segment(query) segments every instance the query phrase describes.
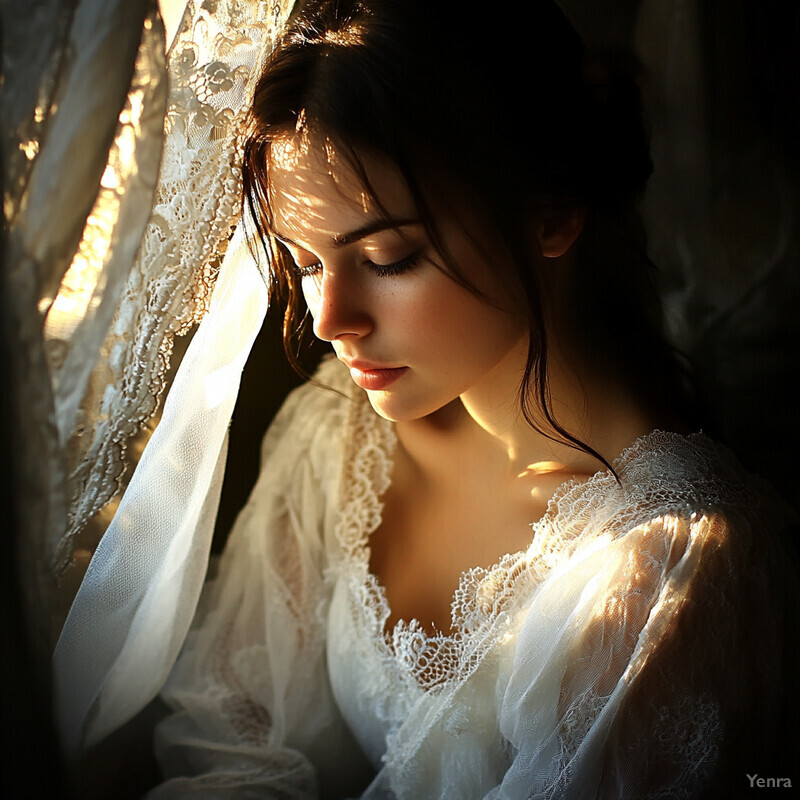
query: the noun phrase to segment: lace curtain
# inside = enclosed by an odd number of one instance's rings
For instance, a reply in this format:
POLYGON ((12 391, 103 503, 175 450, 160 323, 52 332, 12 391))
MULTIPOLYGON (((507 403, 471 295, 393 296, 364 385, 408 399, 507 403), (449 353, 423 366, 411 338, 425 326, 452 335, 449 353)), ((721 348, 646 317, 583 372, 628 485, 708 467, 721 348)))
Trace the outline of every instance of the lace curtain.
POLYGON ((11 430, 16 519, 14 575, 22 597, 7 589, 13 608, 22 599, 20 628, 40 676, 32 692, 46 706, 49 655, 62 620, 114 505, 107 505, 125 484, 129 442, 156 413, 176 335, 186 333, 205 314, 220 262, 237 221, 239 205, 238 137, 258 67, 291 6, 289 0, 266 2, 211 0, 188 3, 166 57, 163 28, 155 2, 88 0, 26 4, 11 0, 3 4, 3 164, 5 231, 2 281, 3 323, 12 387, 11 430), (85 524, 105 506, 106 519, 88 530, 85 524))
POLYGON ((71 3, 47 2, 34 5, 8 1, 3 6, 3 163, 5 230, 3 284, 3 317, 15 389, 11 423, 18 522, 19 572, 36 644, 45 649, 50 638, 47 628, 53 597, 53 568, 67 561, 65 533, 70 510, 68 441, 77 425, 77 404, 99 359, 101 341, 110 322, 148 216, 157 177, 166 89, 163 62, 163 34, 155 9, 145 2, 71 3), (109 70, 108 63, 120 63, 120 68, 109 70))
POLYGON ((189 5, 169 54, 170 95, 164 125, 164 149, 158 186, 152 204, 152 213, 112 326, 103 344, 103 370, 96 370, 84 400, 86 422, 72 439, 70 486, 72 500, 69 525, 62 547, 68 552, 71 537, 118 492, 125 467, 126 443, 154 413, 163 389, 175 335, 187 333, 206 311, 218 268, 237 218, 239 206, 238 135, 247 106, 247 100, 265 50, 288 11, 289 2, 206 2, 189 5))

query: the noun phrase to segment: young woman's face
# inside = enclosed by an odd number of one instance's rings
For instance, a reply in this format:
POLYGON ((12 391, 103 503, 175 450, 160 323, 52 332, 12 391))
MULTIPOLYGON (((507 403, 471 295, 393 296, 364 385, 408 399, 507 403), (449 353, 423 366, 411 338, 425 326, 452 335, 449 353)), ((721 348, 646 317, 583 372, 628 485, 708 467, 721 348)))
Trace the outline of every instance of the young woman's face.
POLYGON ((402 177, 393 167, 376 159, 364 161, 371 186, 383 209, 378 208, 352 170, 321 147, 304 147, 305 140, 288 136, 274 146, 270 190, 274 233, 285 245, 294 260, 317 337, 331 343, 338 358, 346 364, 355 383, 365 390, 377 414, 394 421, 414 420, 429 415, 482 382, 489 382, 506 357, 528 339, 521 314, 467 231, 449 215, 437 217, 444 243, 463 276, 482 296, 456 283, 442 268, 443 258, 430 243, 402 177))

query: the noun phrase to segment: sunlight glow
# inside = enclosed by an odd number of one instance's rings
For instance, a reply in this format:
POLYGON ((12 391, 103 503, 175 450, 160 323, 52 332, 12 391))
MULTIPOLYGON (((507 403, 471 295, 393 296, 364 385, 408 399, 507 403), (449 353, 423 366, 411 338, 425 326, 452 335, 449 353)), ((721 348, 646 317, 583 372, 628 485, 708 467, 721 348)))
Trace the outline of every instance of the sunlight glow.
POLYGON ((364 26, 356 24, 352 24, 344 30, 330 31, 325 33, 324 40, 330 44, 343 47, 353 47, 363 44, 364 26))
POLYGON ((115 231, 125 187, 137 170, 136 147, 144 101, 144 89, 137 89, 129 93, 126 105, 119 114, 119 126, 100 184, 100 188, 93 208, 87 219, 82 238, 74 257, 61 282, 57 297, 39 310, 47 313, 44 330, 46 340, 69 340, 84 318, 91 314, 99 305, 104 287, 103 270, 112 253, 115 231))
POLYGON ((39 142, 36 140, 32 140, 20 143, 19 148, 25 155, 28 160, 31 161, 38 155, 39 149, 39 142))

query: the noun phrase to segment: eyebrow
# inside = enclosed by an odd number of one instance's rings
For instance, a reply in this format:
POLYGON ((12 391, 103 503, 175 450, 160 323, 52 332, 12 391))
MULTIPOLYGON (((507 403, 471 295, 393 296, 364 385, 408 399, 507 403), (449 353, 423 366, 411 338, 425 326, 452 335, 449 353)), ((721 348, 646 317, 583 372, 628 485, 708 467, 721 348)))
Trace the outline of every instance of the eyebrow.
MULTIPOLYGON (((332 235, 331 242, 333 247, 338 248, 351 244, 373 234, 386 230, 395 229, 411 225, 421 224, 420 220, 413 218, 404 219, 384 218, 379 218, 347 233, 332 235)), ((273 231, 273 235, 280 241, 285 244, 291 245, 300 249, 304 249, 302 245, 298 244, 288 237, 273 231)))

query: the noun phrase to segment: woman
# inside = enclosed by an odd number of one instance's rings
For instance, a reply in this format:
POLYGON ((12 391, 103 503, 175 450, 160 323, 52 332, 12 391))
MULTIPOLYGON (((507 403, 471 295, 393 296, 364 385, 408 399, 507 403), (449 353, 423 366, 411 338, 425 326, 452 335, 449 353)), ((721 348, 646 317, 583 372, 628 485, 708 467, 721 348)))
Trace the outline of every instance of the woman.
POLYGON ((651 168, 634 88, 613 70, 589 65, 578 37, 552 2, 531 2, 498 35, 476 30, 446 3, 376 2, 304 3, 270 60, 256 91, 244 163, 245 203, 269 257, 274 290, 286 296, 286 350, 295 358, 308 325, 336 354, 285 405, 264 441, 262 475, 239 520, 164 695, 177 712, 158 729, 158 748, 168 781, 151 796, 361 797, 376 798, 691 797, 747 783, 746 774, 781 766, 779 716, 789 676, 782 607, 774 589, 788 581, 779 568, 776 507, 726 453, 701 435, 684 436, 691 423, 680 371, 664 341, 635 205, 651 168))

